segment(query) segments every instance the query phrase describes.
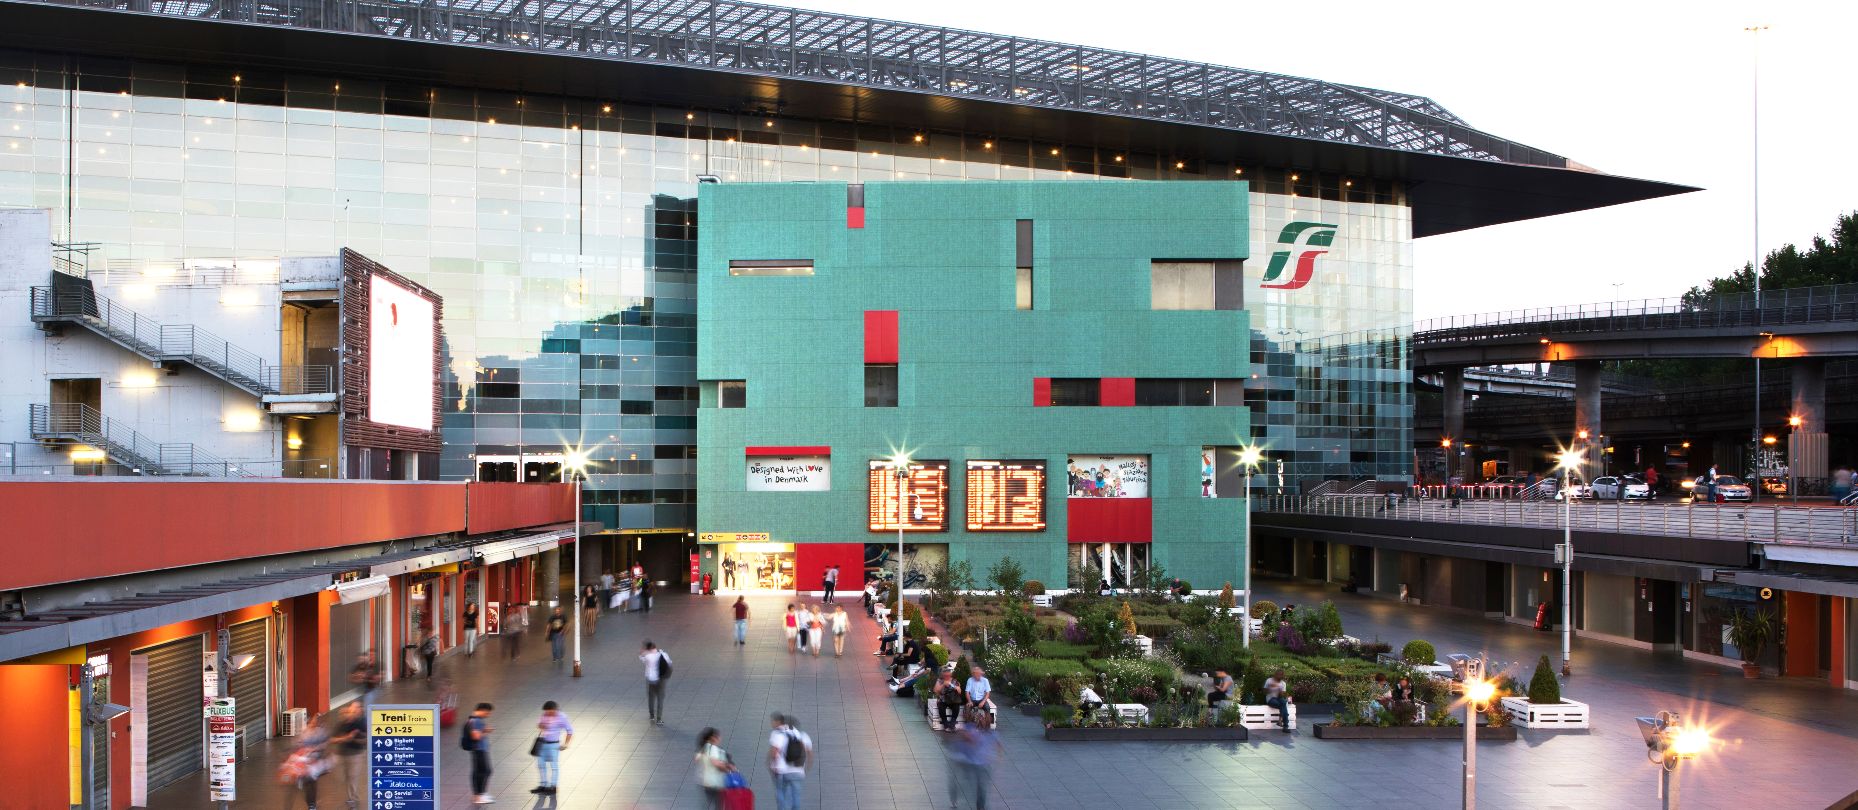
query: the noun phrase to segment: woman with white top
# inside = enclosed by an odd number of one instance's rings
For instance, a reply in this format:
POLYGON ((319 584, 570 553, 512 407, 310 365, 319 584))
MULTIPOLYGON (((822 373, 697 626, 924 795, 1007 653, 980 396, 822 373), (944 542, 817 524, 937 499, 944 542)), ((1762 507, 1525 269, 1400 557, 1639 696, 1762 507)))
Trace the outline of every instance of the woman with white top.
POLYGON ((700 733, 698 749, 695 756, 698 767, 699 782, 708 806, 714 810, 721 810, 728 772, 735 770, 726 751, 720 746, 720 732, 714 728, 706 728, 700 733))
POLYGON ((831 615, 831 629, 836 657, 842 657, 845 643, 845 637, 849 629, 849 617, 842 605, 835 605, 835 609, 831 615))

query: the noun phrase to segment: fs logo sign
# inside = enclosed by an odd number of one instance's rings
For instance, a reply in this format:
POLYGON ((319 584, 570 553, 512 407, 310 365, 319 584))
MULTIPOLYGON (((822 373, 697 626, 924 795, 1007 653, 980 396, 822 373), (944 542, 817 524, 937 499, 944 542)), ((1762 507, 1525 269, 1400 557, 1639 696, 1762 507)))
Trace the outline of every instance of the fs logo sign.
POLYGON ((1337 229, 1337 225, 1302 221, 1287 224, 1281 232, 1261 284, 1263 288, 1292 290, 1304 287, 1312 280, 1316 258, 1329 251, 1321 249, 1331 246, 1337 229), (1290 266, 1292 253, 1296 254, 1295 268, 1289 278, 1283 279, 1286 269, 1290 266))

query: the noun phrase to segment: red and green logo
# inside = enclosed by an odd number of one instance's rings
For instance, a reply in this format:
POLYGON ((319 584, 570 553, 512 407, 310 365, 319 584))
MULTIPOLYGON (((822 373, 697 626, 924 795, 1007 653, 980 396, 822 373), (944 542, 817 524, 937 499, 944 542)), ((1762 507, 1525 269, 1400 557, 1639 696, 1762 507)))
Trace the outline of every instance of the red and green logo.
POLYGON ((1274 252, 1263 277, 1261 287, 1265 288, 1290 290, 1302 288, 1312 280, 1316 258, 1328 252, 1323 249, 1332 245, 1337 225, 1314 222, 1291 222, 1284 227, 1277 241, 1279 249, 1274 252), (1280 280, 1291 263, 1292 253, 1296 254, 1295 269, 1288 279, 1280 280))

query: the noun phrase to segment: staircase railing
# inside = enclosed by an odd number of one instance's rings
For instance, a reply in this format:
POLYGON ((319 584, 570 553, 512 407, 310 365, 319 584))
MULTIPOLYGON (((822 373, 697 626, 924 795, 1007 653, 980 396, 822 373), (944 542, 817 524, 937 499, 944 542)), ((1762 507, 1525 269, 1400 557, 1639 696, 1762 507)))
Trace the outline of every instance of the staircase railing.
POLYGON ((159 475, 197 475, 243 477, 250 474, 238 465, 200 449, 191 443, 166 443, 158 442, 82 403, 30 404, 29 427, 34 439, 60 439, 78 442, 95 447, 124 465, 144 474, 159 475))
POLYGON ((233 345, 211 332, 192 325, 165 325, 87 289, 59 291, 48 286, 31 288, 31 311, 34 321, 75 321, 83 323, 151 360, 186 362, 259 395, 282 393, 279 389, 266 383, 268 377, 275 378, 274 367, 267 366, 258 355, 233 345))

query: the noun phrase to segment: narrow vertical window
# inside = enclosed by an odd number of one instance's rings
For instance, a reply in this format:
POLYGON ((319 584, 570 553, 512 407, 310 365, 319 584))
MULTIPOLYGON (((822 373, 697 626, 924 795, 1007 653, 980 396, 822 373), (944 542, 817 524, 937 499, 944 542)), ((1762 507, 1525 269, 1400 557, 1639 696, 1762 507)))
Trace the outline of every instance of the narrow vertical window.
POLYGON ((865 407, 898 407, 898 366, 894 364, 867 364, 865 368, 865 407))
POLYGON ((746 382, 742 380, 724 380, 718 382, 718 392, 719 408, 746 408, 746 382))
POLYGON ((1020 310, 1031 310, 1033 306, 1033 245, 1032 220, 1022 219, 1016 221, 1015 268, 1015 307, 1020 310))

